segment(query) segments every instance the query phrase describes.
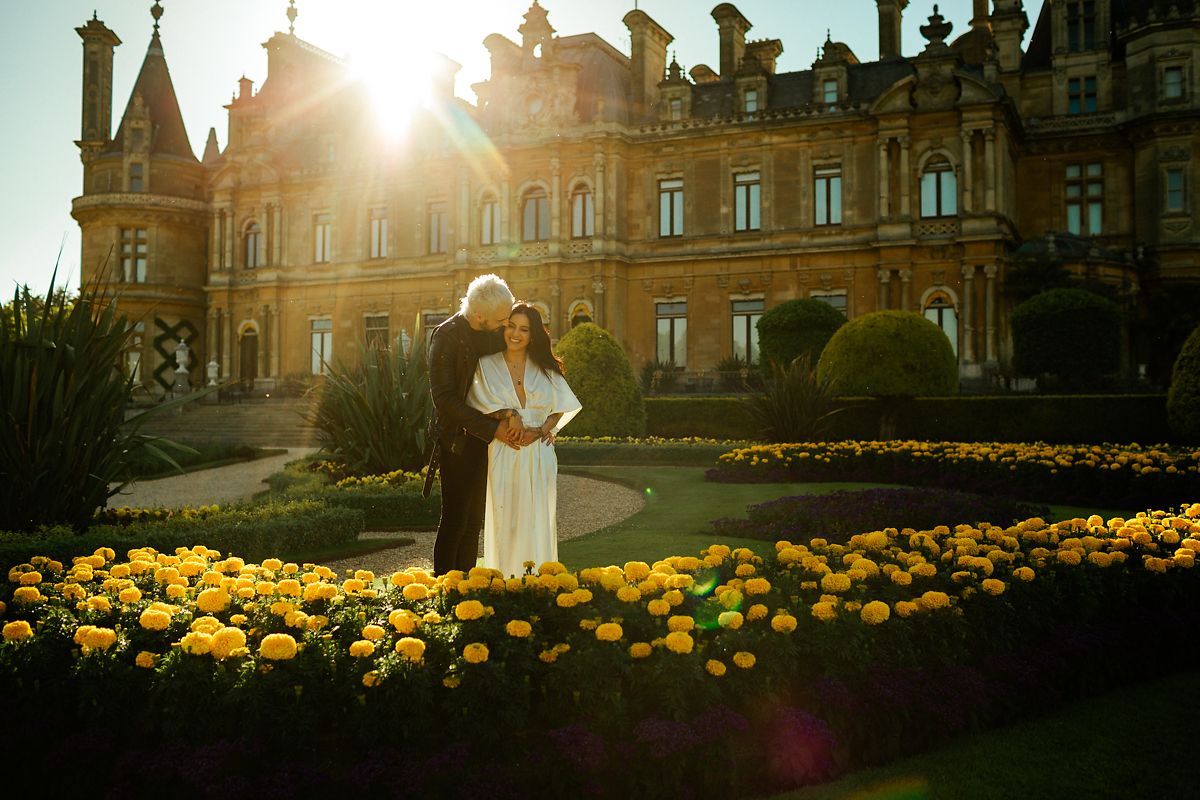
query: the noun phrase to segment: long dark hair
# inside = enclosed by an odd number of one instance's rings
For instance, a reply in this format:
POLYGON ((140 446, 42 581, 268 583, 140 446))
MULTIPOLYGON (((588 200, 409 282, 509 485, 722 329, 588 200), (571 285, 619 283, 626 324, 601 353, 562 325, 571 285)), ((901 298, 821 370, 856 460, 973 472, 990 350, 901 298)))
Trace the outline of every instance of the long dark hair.
POLYGON ((547 372, 556 372, 563 376, 563 363, 552 351, 549 333, 537 308, 524 302, 516 302, 510 312, 510 318, 517 314, 523 314, 528 317, 531 331, 531 339, 528 348, 528 355, 538 367, 547 372))

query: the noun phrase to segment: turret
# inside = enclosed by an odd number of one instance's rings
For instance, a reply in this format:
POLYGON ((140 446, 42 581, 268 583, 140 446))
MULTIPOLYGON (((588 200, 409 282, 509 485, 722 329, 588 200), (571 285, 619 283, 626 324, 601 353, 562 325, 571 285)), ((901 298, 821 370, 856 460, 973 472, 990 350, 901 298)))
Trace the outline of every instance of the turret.
POLYGON ((93 14, 93 18, 75 30, 82 40, 83 51, 81 133, 76 145, 80 148, 81 158, 86 165, 109 142, 112 128, 112 85, 114 49, 121 44, 120 38, 93 14))

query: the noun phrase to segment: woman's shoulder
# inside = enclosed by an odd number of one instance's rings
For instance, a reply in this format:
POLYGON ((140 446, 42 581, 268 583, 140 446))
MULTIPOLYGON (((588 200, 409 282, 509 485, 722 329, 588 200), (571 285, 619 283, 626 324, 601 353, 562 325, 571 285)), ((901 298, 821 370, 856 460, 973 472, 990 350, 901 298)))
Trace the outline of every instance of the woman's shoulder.
POLYGON ((498 352, 480 356, 478 360, 480 364, 488 363, 489 364, 497 364, 504 359, 503 351, 498 352))

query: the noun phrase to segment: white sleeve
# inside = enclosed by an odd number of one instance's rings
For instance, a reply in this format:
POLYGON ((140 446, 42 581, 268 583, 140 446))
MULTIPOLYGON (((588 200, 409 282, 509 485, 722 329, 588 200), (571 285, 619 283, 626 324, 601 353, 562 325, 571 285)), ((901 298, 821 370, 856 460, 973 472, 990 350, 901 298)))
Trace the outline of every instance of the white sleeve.
POLYGON ((505 398, 502 391, 497 387, 494 376, 490 376, 491 371, 486 363, 490 356, 485 356, 479 360, 467 398, 468 405, 484 414, 489 414, 504 408, 509 408, 515 406, 505 398))
POLYGON ((563 376, 556 372, 550 371, 548 372, 553 388, 553 396, 551 413, 562 413, 553 430, 556 433, 564 427, 578 414, 582 407, 576 396, 563 376))

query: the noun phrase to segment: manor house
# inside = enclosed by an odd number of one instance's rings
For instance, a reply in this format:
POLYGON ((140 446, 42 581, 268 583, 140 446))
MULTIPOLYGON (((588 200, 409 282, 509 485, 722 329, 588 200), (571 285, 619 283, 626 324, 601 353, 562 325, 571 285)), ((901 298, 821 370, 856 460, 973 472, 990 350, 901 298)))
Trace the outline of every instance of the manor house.
POLYGON ((1139 330, 1150 298, 1200 281, 1196 203, 1200 5, 1193 0, 1046 0, 1024 50, 1028 20, 1021 0, 974 0, 969 29, 956 33, 932 5, 918 56, 901 54, 901 20, 910 0, 876 0, 879 52, 858 54, 828 36, 808 70, 779 72, 780 38, 748 38, 753 23, 728 2, 711 9, 720 61, 685 69, 669 57, 672 34, 642 10, 628 11, 629 54, 590 32, 557 34, 544 7, 534 0, 513 37, 495 33, 484 40, 492 66, 471 104, 452 93, 457 63, 436 58, 431 103, 400 145, 379 133, 363 89, 340 60, 288 30, 267 39, 268 73, 260 88, 245 77, 229 105, 224 149, 212 130, 198 159, 182 122, 157 24, 115 135, 112 124, 112 65, 119 37, 95 17, 76 29, 83 41, 82 192, 72 203, 81 230, 83 274, 117 291, 137 330, 125 365, 157 392, 171 385, 176 339, 190 342, 194 386, 212 361, 223 379, 270 392, 283 378, 320 374, 332 360, 354 358, 360 342, 416 341, 450 313, 473 276, 493 271, 542 310, 555 339, 583 320, 604 326, 623 344, 636 370, 648 361, 672 362, 695 387, 724 360, 757 358, 755 323, 764 311, 793 298, 817 297, 852 317, 883 308, 918 311, 941 327, 957 354, 963 384, 986 385, 1009 371, 1010 274, 1025 253, 1109 287, 1126 310, 1124 374, 1161 370, 1139 330))

